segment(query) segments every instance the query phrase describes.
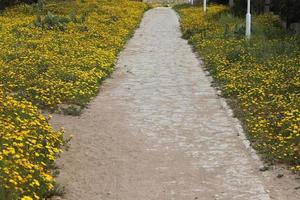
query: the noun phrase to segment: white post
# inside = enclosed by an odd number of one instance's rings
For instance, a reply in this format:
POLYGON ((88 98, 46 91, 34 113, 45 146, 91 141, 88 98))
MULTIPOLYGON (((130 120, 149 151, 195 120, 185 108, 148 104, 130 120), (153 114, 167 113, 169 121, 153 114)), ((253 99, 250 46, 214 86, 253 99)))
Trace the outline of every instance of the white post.
POLYGON ((190 0, 192 6, 194 4, 194 0, 190 0))
POLYGON ((203 7, 205 13, 207 10, 207 0, 203 0, 203 7))
POLYGON ((246 22, 246 31, 245 35, 247 40, 250 40, 251 34, 251 20, 250 5, 250 0, 248 0, 247 3, 247 7, 246 22))

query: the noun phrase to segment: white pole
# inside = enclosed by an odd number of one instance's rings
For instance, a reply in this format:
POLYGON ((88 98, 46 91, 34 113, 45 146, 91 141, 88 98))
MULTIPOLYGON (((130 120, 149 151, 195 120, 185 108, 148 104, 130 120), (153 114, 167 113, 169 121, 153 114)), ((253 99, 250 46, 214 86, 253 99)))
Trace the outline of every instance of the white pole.
POLYGON ((194 1, 192 0, 190 0, 192 5, 194 4, 194 1))
POLYGON ((205 13, 207 10, 207 0, 203 0, 203 7, 205 13))
POLYGON ((251 36, 251 20, 250 5, 250 0, 248 0, 247 3, 247 7, 246 22, 246 31, 245 35, 247 40, 250 40, 251 36))

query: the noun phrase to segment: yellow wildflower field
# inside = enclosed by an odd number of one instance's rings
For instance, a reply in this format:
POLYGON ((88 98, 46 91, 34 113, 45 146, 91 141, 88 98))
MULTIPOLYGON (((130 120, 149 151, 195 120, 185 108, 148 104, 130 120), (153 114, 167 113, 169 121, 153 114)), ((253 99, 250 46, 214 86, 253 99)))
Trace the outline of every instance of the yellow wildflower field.
POLYGON ((64 144, 63 131, 54 131, 48 122, 38 109, 56 110, 62 105, 75 105, 81 107, 85 106, 91 98, 96 95, 102 80, 111 74, 117 55, 140 22, 142 16, 147 8, 146 4, 125 0, 77 0, 54 1, 48 0, 45 4, 27 5, 18 5, 0 12, 0 140, 0 199, 10 200, 21 199, 41 199, 53 193, 54 188, 53 171, 55 157, 60 151, 60 147, 64 144))
POLYGON ((0 142, 1 146, 0 153, 0 199, 19 199, 24 194, 30 195, 34 199, 38 199, 39 195, 46 194, 49 190, 53 189, 53 178, 49 170, 52 165, 61 145, 63 145, 62 131, 58 132, 53 131, 46 118, 41 115, 37 110, 37 108, 27 101, 16 101, 13 97, 4 95, 0 89, 0 142))
POLYGON ((260 15, 253 17, 252 41, 246 42, 244 38, 244 19, 235 18, 229 11, 229 7, 214 5, 210 6, 207 13, 203 12, 201 7, 194 7, 185 5, 176 7, 181 17, 181 26, 184 36, 194 47, 205 63, 208 71, 210 72, 218 86, 222 91, 224 96, 228 98, 230 103, 234 109, 237 116, 242 122, 249 138, 252 142, 253 146, 270 162, 285 163, 291 165, 292 169, 300 170, 300 47, 300 40, 299 36, 287 33, 281 29, 278 17, 271 14, 260 15))
POLYGON ((123 46, 135 27, 137 26, 146 7, 144 4, 125 0, 104 0, 98 1, 94 0, 75 1, 69 0, 67 1, 46 1, 45 6, 39 10, 29 5, 21 5, 4 11, 0 16, 0 46, 2 47, 0 51, 0 82, 6 91, 13 94, 19 98, 28 100, 41 108, 54 109, 60 104, 72 104, 83 106, 97 93, 98 87, 102 80, 108 76, 112 71, 117 54, 123 46), (41 18, 48 17, 48 26, 38 27, 33 23, 37 20, 36 13, 40 14, 41 18), (52 21, 50 16, 54 15, 52 21), (84 16, 84 20, 80 19, 84 16))

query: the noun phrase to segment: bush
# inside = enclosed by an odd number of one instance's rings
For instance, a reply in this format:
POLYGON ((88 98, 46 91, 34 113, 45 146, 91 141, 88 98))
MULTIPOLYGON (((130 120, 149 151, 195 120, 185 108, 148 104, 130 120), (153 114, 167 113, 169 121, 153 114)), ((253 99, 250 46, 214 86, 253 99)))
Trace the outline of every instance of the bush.
POLYGON ((81 14, 80 17, 77 17, 75 13, 73 12, 67 16, 63 16, 55 15, 50 12, 48 12, 47 15, 43 16, 43 17, 39 14, 37 14, 33 22, 35 26, 40 27, 44 29, 50 29, 57 28, 63 31, 66 25, 67 24, 71 22, 76 23, 83 23, 85 20, 87 16, 87 14, 81 14))

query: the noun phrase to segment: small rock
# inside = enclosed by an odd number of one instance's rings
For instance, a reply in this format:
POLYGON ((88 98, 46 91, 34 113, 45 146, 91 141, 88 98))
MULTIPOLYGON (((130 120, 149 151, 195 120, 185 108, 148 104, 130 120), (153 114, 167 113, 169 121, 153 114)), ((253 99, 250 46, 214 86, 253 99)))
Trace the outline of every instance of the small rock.
POLYGON ((259 170, 260 171, 264 172, 265 171, 269 170, 271 168, 268 166, 262 166, 264 167, 260 167, 259 170))
POLYGON ((281 178, 285 175, 282 174, 279 174, 278 173, 277 178, 281 178))
POLYGON ((300 189, 300 186, 296 187, 293 189, 297 190, 300 189))

